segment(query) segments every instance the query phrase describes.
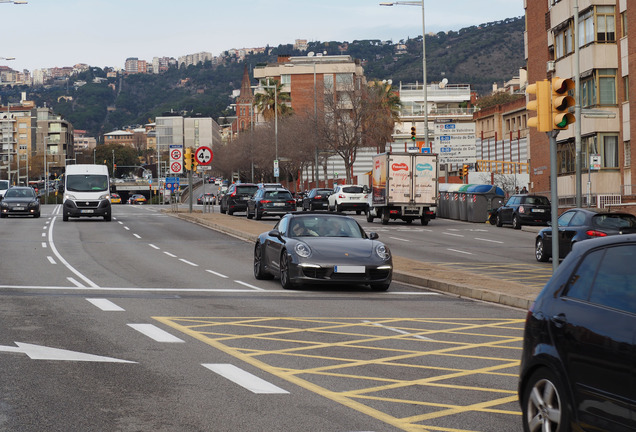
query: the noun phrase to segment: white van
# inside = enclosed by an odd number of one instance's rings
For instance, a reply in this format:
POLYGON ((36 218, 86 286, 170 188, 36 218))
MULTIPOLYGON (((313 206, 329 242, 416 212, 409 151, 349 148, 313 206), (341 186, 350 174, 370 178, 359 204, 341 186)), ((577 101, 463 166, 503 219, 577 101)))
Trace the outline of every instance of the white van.
POLYGON ((0 180, 0 199, 1 201, 10 185, 8 180, 0 180))
POLYGON ((108 169, 106 165, 76 164, 78 165, 67 165, 64 178, 65 186, 63 209, 63 221, 68 221, 69 217, 103 217, 105 221, 111 221, 110 183, 108 169))

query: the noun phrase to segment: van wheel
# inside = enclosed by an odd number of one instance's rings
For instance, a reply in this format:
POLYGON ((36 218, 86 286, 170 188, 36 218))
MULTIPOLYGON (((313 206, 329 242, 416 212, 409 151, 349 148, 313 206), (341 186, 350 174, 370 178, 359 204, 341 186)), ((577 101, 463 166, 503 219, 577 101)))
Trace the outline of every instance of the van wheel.
POLYGON ((111 214, 109 213, 107 214, 105 214, 104 217, 104 221, 111 221, 111 214))
POLYGON ((550 431, 563 431, 570 428, 570 414, 568 410, 568 404, 565 400, 566 395, 563 389, 564 388, 558 377, 547 368, 542 368, 535 371, 529 378, 523 391, 521 404, 523 431, 528 432, 537 430, 550 431))
POLYGON ((69 219, 68 213, 65 211, 63 211, 63 218, 62 218, 64 222, 68 221, 69 219))

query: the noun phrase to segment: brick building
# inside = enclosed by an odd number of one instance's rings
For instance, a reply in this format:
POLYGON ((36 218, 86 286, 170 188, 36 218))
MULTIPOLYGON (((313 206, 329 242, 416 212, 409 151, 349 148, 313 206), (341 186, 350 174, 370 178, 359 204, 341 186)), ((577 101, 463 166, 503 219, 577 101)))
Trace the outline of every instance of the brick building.
MULTIPOLYGON (((568 204, 576 193, 576 156, 580 153, 583 200, 586 204, 588 188, 592 204, 596 203, 597 195, 619 195, 624 200, 634 200, 632 185, 636 184, 636 167, 631 155, 632 104, 629 95, 636 93, 632 88, 636 81, 629 79, 629 70, 636 70, 634 47, 636 43, 636 32, 626 30, 636 28, 636 4, 627 0, 578 0, 579 32, 575 31, 574 17, 576 0, 545 0, 526 2, 526 57, 528 61, 528 82, 533 83, 540 80, 556 77, 575 79, 576 62, 575 43, 579 46, 581 117, 580 125, 581 131, 580 152, 576 149, 575 125, 557 135, 558 193, 562 204, 568 204), (599 155, 600 169, 590 169, 590 155, 599 155)), ((549 170, 537 169, 550 166, 549 141, 547 135, 532 128, 529 132, 531 155, 531 185, 534 192, 547 193, 550 187, 549 170)))

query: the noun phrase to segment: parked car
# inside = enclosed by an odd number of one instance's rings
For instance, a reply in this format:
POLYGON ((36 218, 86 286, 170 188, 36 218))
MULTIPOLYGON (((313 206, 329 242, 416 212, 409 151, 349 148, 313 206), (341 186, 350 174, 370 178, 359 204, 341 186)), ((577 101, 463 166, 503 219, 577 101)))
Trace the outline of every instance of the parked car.
MULTIPOLYGON (((582 240, 636 232, 636 216, 627 213, 611 212, 602 209, 590 208, 576 208, 564 212, 558 219, 558 230, 559 258, 563 258, 570 253, 574 244, 582 240)), ((535 240, 535 256, 538 262, 547 262, 552 256, 552 227, 541 229, 535 240)))
POLYGON ((215 205, 216 203, 216 198, 214 194, 212 193, 204 193, 206 194, 202 194, 197 197, 197 203, 198 205, 202 205, 203 203, 215 205))
POLYGON ((526 318, 518 391, 522 414, 524 431, 636 431, 634 378, 636 345, 636 241, 636 233, 609 237, 577 243, 538 296, 526 318))
POLYGON ((510 197, 505 204, 497 209, 496 216, 496 224, 499 228, 504 224, 511 224, 514 229, 521 229, 521 225, 546 225, 550 222, 551 216, 551 210, 549 198, 540 195, 516 194, 510 197))
POLYGON ((119 194, 114 192, 110 194, 110 198, 111 204, 121 204, 122 202, 121 198, 119 194))
POLYGON ((36 218, 40 217, 40 201, 33 188, 27 187, 14 186, 8 188, 5 192, 4 197, 0 203, 0 217, 5 218, 9 215, 30 215, 36 218))
POLYGON ((251 219, 254 217, 258 220, 265 216, 278 216, 282 217, 285 213, 296 211, 296 202, 292 195, 287 189, 281 188, 260 188, 247 202, 246 218, 251 219))
POLYGON ((328 199, 330 195, 334 192, 332 189, 320 188, 314 188, 303 198, 301 206, 303 211, 310 210, 310 211, 328 208, 328 199))
POLYGON ((357 215, 367 211, 368 207, 368 191, 364 186, 358 185, 336 185, 332 194, 328 198, 328 209, 331 211, 337 211, 339 212, 351 210, 355 210, 357 215))
POLYGON ((284 186, 280 183, 259 183, 257 184, 258 188, 284 188, 284 186))
POLYGON ((130 196, 127 202, 129 204, 142 204, 146 203, 147 200, 144 195, 140 194, 132 194, 134 195, 130 196))
POLYGON ((224 214, 226 213, 230 215, 236 212, 246 212, 248 199, 259 189, 256 184, 248 183, 231 184, 220 201, 220 212, 224 214))
POLYGON ((389 288, 392 277, 392 258, 388 247, 379 241, 376 233, 367 234, 354 218, 341 214, 294 212, 282 217, 271 231, 264 232, 257 239, 254 250, 254 275, 256 279, 279 277, 283 289, 290 289, 307 284, 367 284, 374 290, 383 292, 389 288))

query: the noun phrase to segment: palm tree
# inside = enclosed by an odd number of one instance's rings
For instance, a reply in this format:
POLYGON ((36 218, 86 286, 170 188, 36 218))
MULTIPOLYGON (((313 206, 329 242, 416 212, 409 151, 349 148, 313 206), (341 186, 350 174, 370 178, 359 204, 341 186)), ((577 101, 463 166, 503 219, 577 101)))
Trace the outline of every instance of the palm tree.
POLYGON ((399 97, 393 89, 390 82, 380 81, 373 81, 369 83, 368 99, 367 100, 370 106, 369 115, 367 122, 366 134, 367 138, 367 145, 378 147, 378 151, 381 153, 385 151, 385 143, 393 141, 392 135, 395 123, 400 120, 401 109, 402 105, 399 97))
POLYGON ((281 93, 282 85, 278 80, 267 78, 263 87, 265 91, 264 93, 256 93, 254 99, 254 105, 256 108, 263 116, 266 121, 270 121, 274 119, 275 115, 274 106, 278 105, 277 109, 279 118, 293 114, 292 108, 288 104, 291 100, 290 93, 281 93))

